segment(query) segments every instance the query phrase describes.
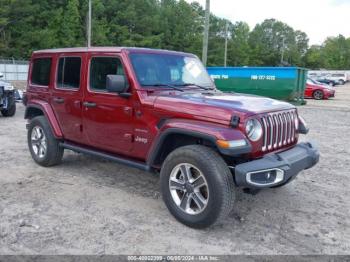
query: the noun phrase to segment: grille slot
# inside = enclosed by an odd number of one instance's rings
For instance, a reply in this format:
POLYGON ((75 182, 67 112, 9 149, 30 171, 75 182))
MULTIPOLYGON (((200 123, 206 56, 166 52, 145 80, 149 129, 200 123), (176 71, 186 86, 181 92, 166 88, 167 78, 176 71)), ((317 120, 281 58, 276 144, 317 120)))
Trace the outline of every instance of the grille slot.
POLYGON ((294 122, 297 117, 297 114, 295 110, 280 112, 268 114, 260 118, 263 129, 263 138, 264 138, 263 142, 262 151, 269 151, 275 149, 277 149, 281 147, 295 142, 296 137, 296 133, 295 126, 294 122))

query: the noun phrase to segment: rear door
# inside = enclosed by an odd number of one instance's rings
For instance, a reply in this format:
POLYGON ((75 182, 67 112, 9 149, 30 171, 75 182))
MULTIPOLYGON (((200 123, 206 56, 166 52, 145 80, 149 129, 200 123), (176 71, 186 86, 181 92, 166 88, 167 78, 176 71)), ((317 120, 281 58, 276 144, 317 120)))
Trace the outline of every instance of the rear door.
POLYGON ((121 57, 117 54, 88 54, 89 65, 87 85, 85 92, 83 106, 83 126, 84 132, 88 140, 90 146, 115 153, 127 155, 132 148, 133 137, 132 130, 133 111, 132 104, 132 98, 124 98, 115 93, 109 93, 106 89, 106 79, 107 75, 125 75, 121 57))
POLYGON ((55 82, 53 86, 51 98, 51 104, 61 128, 65 139, 76 142, 83 142, 82 123, 82 103, 83 93, 82 88, 84 80, 84 74, 82 74, 82 68, 84 68, 85 58, 86 54, 76 53, 68 53, 60 55, 56 58, 56 73, 55 82))

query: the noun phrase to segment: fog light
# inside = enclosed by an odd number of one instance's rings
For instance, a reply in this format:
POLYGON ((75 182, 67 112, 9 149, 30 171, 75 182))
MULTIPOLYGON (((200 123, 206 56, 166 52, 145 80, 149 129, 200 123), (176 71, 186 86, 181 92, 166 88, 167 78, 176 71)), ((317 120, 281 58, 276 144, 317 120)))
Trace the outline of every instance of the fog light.
POLYGON ((284 171, 276 168, 277 169, 272 169, 256 171, 247 173, 246 177, 247 183, 258 186, 268 186, 280 183, 284 178, 284 171))

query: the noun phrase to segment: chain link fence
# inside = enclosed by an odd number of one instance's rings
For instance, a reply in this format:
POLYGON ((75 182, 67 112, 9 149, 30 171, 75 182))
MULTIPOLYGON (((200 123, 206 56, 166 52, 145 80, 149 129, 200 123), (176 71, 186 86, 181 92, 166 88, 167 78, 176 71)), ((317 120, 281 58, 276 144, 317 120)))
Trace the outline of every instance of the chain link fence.
POLYGON ((26 81, 27 79, 29 64, 29 62, 24 60, 19 60, 4 58, 0 58, 0 72, 4 75, 2 79, 8 81, 26 81))

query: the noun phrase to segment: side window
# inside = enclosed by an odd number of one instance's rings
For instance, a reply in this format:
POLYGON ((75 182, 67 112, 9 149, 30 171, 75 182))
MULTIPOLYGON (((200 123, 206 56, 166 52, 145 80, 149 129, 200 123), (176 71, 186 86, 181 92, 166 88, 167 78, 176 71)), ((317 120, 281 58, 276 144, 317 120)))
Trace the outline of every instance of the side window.
POLYGON ((32 72, 31 79, 31 83, 37 85, 48 86, 50 82, 51 61, 51 58, 36 58, 38 59, 34 59, 32 72))
POLYGON ((90 70, 90 87, 92 90, 96 90, 105 91, 106 89, 106 79, 107 75, 124 75, 124 72, 122 64, 119 58, 113 57, 94 57, 91 59, 90 70))
POLYGON ((81 58, 79 57, 63 57, 59 59, 57 75, 57 88, 59 88, 78 89, 80 85, 80 80, 81 62, 81 58))

